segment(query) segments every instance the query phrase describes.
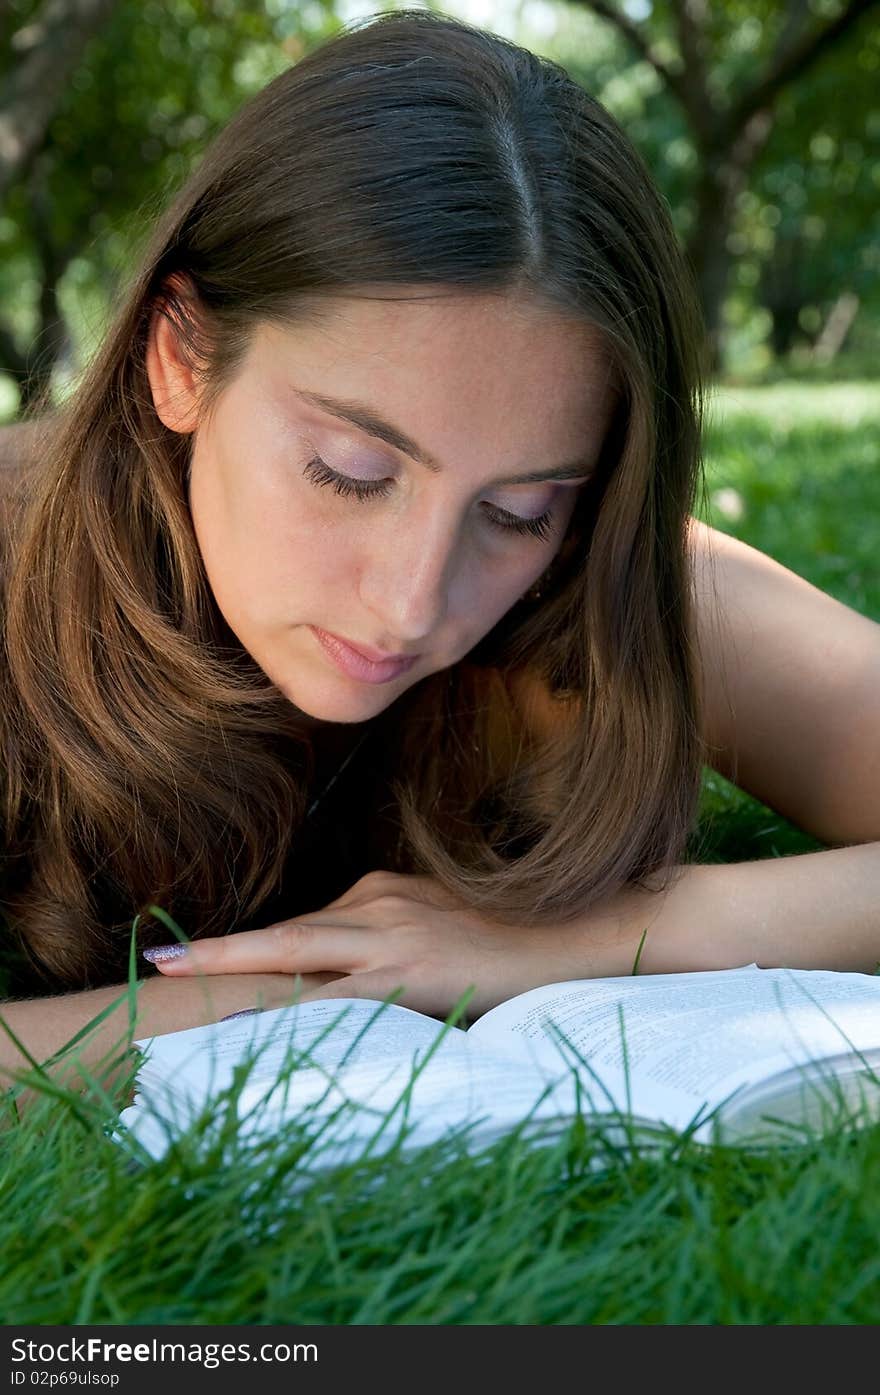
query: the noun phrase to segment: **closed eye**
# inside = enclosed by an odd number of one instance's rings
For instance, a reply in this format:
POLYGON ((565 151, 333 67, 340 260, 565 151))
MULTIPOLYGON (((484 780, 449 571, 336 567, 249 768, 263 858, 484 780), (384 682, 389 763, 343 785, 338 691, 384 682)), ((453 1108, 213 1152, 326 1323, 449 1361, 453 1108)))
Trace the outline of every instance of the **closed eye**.
MULTIPOLYGON (((330 469, 320 457, 314 456, 303 469, 304 476, 317 486, 330 486, 339 496, 352 497, 364 501, 386 496, 392 487, 393 480, 368 481, 359 480, 330 469)), ((549 510, 535 518, 524 518, 489 504, 485 504, 485 517, 495 527, 505 532, 531 536, 543 540, 552 533, 553 513, 549 510)))

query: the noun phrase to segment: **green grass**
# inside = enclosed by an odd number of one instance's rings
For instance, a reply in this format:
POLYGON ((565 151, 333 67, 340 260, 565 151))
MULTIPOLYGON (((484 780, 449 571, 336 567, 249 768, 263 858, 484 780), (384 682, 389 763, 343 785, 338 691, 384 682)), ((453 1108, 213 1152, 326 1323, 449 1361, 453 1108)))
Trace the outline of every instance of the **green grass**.
MULTIPOLYGON (((41 1100, 17 1123, 7 1103, 0 1168, 0 1315, 6 1324, 159 1323, 872 1324, 880 1320, 880 1127, 759 1154, 671 1141, 663 1154, 628 1161, 583 1124, 552 1148, 530 1148, 514 1136, 474 1159, 456 1141, 336 1170, 299 1192, 288 1184, 302 1170, 304 1141, 296 1128, 249 1157, 227 1138, 225 1155, 186 1138, 160 1161, 137 1168, 108 1135, 123 1089, 111 1102, 41 1100)), ((729 510, 734 490, 742 513, 736 521, 713 502, 707 520, 744 538, 850 605, 880 620, 877 538, 880 390, 859 384, 737 388, 714 415, 706 443, 709 493, 729 510)), ((812 850, 822 845, 707 770, 695 843, 703 861, 735 861, 812 850)))
POLYGON ((744 1157, 730 1150, 678 1147, 655 1159, 617 1163, 587 1131, 550 1148, 528 1148, 518 1138, 500 1143, 481 1159, 469 1158, 457 1145, 437 1145, 409 1158, 339 1169, 305 1191, 285 1199, 285 1181, 296 1172, 302 1154, 297 1141, 276 1141, 258 1157, 202 1155, 186 1143, 138 1175, 128 1171, 121 1149, 56 1113, 39 1121, 36 1110, 4 1158, 0 1306, 5 1324, 164 1323, 548 1324, 872 1323, 877 1321, 880 1130, 832 1138, 821 1145, 744 1157), (600 1173, 587 1166, 598 1151, 608 1166, 600 1173))

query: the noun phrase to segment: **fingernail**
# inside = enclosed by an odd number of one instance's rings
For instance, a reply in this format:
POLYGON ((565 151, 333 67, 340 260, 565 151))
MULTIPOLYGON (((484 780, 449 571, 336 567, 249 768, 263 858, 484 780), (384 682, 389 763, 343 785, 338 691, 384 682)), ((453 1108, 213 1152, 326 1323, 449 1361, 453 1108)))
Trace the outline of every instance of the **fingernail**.
POLYGON ((221 1018, 220 1021, 227 1021, 257 1013, 260 1010, 256 1008, 249 1008, 232 1013, 221 1018))
POLYGON ((152 948, 142 950, 142 957, 152 963, 161 963, 179 958, 186 953, 187 946, 179 943, 152 948))

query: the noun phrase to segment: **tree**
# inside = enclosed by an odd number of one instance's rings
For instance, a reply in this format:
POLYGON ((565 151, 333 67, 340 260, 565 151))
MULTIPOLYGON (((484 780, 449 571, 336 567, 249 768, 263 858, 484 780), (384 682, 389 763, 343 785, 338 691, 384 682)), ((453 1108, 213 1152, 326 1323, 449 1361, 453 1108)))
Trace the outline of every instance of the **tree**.
MULTIPOLYGON (((79 350, 87 354, 90 344, 76 345, 62 305, 62 282, 74 277, 98 334, 105 309, 144 232, 202 154, 207 144, 245 99, 341 23, 328 0, 311 13, 308 28, 295 10, 281 17, 269 13, 264 0, 116 0, 105 6, 102 25, 95 19, 86 45, 81 43, 60 84, 42 104, 41 127, 29 126, 29 151, 6 189, 0 232, 0 370, 17 379, 23 409, 62 365, 73 371, 79 350)), ((59 0, 38 7, 33 0, 17 0, 15 33, 0 54, 0 117, 8 117, 14 95, 24 91, 19 55, 28 45, 37 50, 36 29, 44 34, 43 46, 54 53, 60 30, 45 27, 46 11, 61 7, 59 0)), ((43 54, 41 72, 50 72, 49 52, 43 54)))
POLYGON ((724 6, 711 6, 707 0, 655 0, 649 18, 637 21, 615 0, 568 0, 606 21, 654 72, 679 109, 697 155, 696 174, 691 194, 694 212, 686 247, 700 291, 709 339, 710 368, 717 372, 721 362, 722 306, 729 286, 731 257, 729 241, 741 197, 770 138, 782 98, 851 39, 862 19, 878 5, 878 0, 843 0, 837 5, 797 0, 727 0, 724 6))
MULTIPOLYGON (((13 179, 25 177, 31 164, 42 145, 57 102, 57 95, 79 63, 87 42, 109 16, 117 0, 46 0, 40 9, 11 34, 10 51, 14 60, 11 66, 7 65, 0 82, 0 199, 13 179)), ((8 24, 14 7, 7 0, 0 7, 0 17, 8 24)))

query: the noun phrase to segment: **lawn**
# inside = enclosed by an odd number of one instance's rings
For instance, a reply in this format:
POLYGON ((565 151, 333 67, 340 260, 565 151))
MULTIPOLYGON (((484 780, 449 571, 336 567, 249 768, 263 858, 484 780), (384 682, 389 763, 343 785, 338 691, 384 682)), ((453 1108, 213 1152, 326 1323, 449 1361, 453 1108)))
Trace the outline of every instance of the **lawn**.
MULTIPOLYGON (((294 1132, 248 1158, 228 1138, 226 1159, 186 1138, 161 1161, 137 1168, 107 1135, 114 1112, 96 1101, 45 1099, 17 1122, 6 1104, 0 1183, 5 1202, 0 1215, 0 1317, 5 1324, 161 1323, 554 1324, 874 1324, 880 1319, 880 1127, 759 1155, 671 1140, 664 1153, 629 1161, 586 1124, 552 1147, 531 1149, 514 1136, 474 1159, 455 1140, 403 1159, 396 1155, 340 1169, 301 1191, 288 1186, 305 1144, 294 1132)), ((707 434, 708 522, 742 537, 845 602, 880 621, 880 577, 877 542, 880 389, 865 383, 809 384, 719 392, 707 434)), ((695 843, 703 861, 732 861, 810 851, 822 845, 707 770, 695 843)))

